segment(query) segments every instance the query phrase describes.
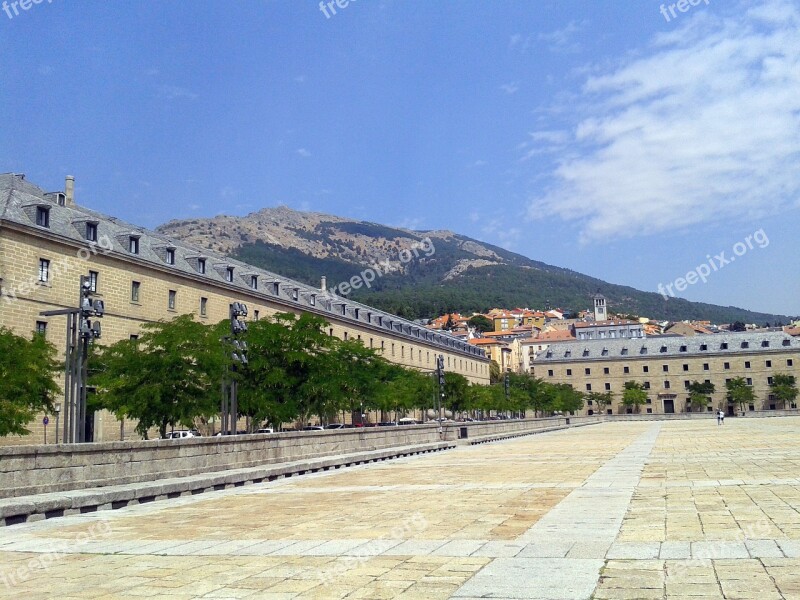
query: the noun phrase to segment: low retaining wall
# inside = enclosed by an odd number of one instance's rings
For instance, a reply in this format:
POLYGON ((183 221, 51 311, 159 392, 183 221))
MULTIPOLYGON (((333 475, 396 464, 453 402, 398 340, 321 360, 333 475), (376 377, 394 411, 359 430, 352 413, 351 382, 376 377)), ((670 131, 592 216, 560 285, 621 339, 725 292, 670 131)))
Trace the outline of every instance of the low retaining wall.
POLYGON ((61 445, 13 446, 0 448, 0 498, 135 483, 288 462, 397 447, 406 447, 440 442, 437 425, 421 425, 409 427, 354 429, 308 432, 292 432, 222 437, 204 437, 184 439, 61 445))

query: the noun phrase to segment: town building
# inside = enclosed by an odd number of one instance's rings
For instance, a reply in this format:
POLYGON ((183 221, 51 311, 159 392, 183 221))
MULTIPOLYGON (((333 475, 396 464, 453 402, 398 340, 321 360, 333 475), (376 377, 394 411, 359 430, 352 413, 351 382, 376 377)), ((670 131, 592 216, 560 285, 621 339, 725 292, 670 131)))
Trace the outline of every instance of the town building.
MULTIPOLYGON (((642 384, 648 393, 648 402, 641 412, 654 413, 677 413, 690 412, 688 386, 693 382, 712 382, 716 389, 706 410, 722 409, 731 412, 735 409, 727 400, 726 381, 740 376, 752 387, 756 400, 747 410, 772 410, 781 408, 771 391, 770 384, 775 374, 800 375, 800 339, 782 332, 717 334, 712 336, 611 339, 566 342, 551 346, 533 361, 533 372, 535 376, 552 383, 568 383, 581 392, 611 392, 614 396, 614 403, 606 409, 611 414, 632 412, 621 403, 625 382, 634 381, 642 384)), ((595 414, 596 408, 587 404, 581 414, 595 414)))
POLYGON ((621 320, 606 320, 600 321, 578 322, 573 325, 575 338, 579 340, 612 339, 621 338, 640 338, 644 337, 644 329, 642 324, 637 321, 621 320))
MULTIPOLYGON (((280 312, 311 313, 328 320, 328 334, 344 339, 358 339, 394 363, 427 372, 436 369, 436 356, 444 355, 446 371, 458 373, 475 383, 489 383, 489 361, 481 349, 444 332, 436 332, 402 318, 160 234, 75 204, 73 178, 67 178, 64 192, 47 193, 18 174, 2 174, 0 182, 0 325, 26 337, 35 331, 47 336, 63 358, 66 338, 66 317, 42 317, 41 312, 78 306, 81 276, 86 276, 97 296, 105 302, 101 344, 105 345, 138 336, 143 324, 191 313, 201 322, 212 324, 228 318, 230 303, 239 301, 249 306, 249 319, 254 320, 280 312)), ((94 440, 119 439, 120 422, 104 411, 93 415, 94 440)), ((38 443, 42 441, 41 416, 29 427, 34 433, 26 438, 5 438, 1 443, 38 443)), ((125 426, 124 430, 132 433, 133 426, 125 426)))

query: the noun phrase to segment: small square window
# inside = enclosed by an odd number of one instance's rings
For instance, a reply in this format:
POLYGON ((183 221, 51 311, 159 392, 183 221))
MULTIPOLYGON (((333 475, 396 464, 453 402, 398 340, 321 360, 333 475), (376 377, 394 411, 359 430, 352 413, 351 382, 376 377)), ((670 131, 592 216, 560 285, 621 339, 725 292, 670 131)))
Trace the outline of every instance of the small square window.
POLYGON ((607 382, 604 385, 606 391, 610 391, 611 389, 611 384, 607 382))
POLYGON ((704 363, 703 365, 703 369, 704 371, 708 371, 709 369, 709 365, 708 363, 704 363))
POLYGON ((729 362, 725 362, 723 366, 723 367, 725 370, 729 370, 730 368, 730 364, 729 362))
POLYGON ((132 254, 139 254, 139 238, 134 236, 129 236, 129 252, 132 254))
POLYGON ((98 230, 98 223, 88 222, 86 224, 86 231, 85 236, 87 241, 97 242, 98 230))
POLYGON ((37 207, 36 212, 36 225, 47 228, 51 227, 49 217, 50 211, 49 207, 37 207))
POLYGON ((567 369, 566 371, 566 375, 569 376, 573 375, 572 374, 572 369, 567 369))
POLYGON ((644 367, 643 365, 643 371, 644 373, 648 373, 649 371, 649 366, 645 365, 644 367))
POLYGON ((744 365, 745 369, 750 369, 751 367, 751 362, 749 361, 745 361, 744 365))
POLYGON ((610 374, 610 368, 606 367, 604 369, 604 374, 606 375, 610 374))
POLYGON ((791 367, 792 365, 793 367, 793 359, 787 359, 787 366, 791 367))
POLYGON ((586 386, 586 391, 592 391, 592 385, 591 383, 587 383, 586 386))
POLYGON ((644 382, 644 389, 650 389, 650 383, 651 382, 648 381, 644 382))
POLYGON ((670 389, 671 386, 669 381, 665 381, 664 384, 664 389, 670 389))
POLYGON ((689 365, 687 364, 683 364, 683 370, 684 372, 688 372, 689 370, 689 365))
POLYGON ((589 368, 585 368, 585 375, 591 375, 591 369, 589 368))
POLYGON ((49 275, 50 261, 47 259, 40 259, 39 262, 38 277, 38 281, 42 283, 47 283, 49 280, 49 275))
POLYGON ((630 373, 630 368, 628 366, 624 366, 623 370, 625 375, 630 373))
POLYGON ((720 349, 724 350, 728 349, 728 343, 724 342, 723 342, 720 347, 720 349))
POLYGON ((175 310, 176 308, 176 300, 177 292, 174 290, 169 290, 168 295, 168 309, 171 310, 175 310))
POLYGON ((662 371, 665 372, 669 372, 669 366, 667 365, 663 365, 662 367, 662 371))
POLYGON ((707 351, 708 347, 707 344, 701 344, 700 346, 700 350, 703 351, 707 351))
POLYGON ((746 384, 749 386, 752 386, 752 378, 747 378, 746 380, 746 384))
POLYGON ((137 281, 131 281, 131 302, 139 303, 140 299, 140 288, 141 284, 137 281))
POLYGON ((548 375, 549 377, 553 377, 554 372, 552 371, 554 370, 548 370, 548 375))
POLYGON ((132 341, 136 341, 139 339, 139 335, 137 334, 130 334, 129 338, 131 342, 132 341))
POLYGON ((765 366, 767 367, 765 368, 771 368, 772 366, 772 361, 770 360, 766 360, 765 366))

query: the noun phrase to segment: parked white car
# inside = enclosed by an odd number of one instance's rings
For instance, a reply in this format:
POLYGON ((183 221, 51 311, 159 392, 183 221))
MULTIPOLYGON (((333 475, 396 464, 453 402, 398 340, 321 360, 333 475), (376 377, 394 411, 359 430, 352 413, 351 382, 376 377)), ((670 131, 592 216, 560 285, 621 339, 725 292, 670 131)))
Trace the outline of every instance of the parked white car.
POLYGON ((187 438, 200 437, 199 435, 191 431, 187 430, 175 430, 167 433, 167 439, 182 439, 187 438))

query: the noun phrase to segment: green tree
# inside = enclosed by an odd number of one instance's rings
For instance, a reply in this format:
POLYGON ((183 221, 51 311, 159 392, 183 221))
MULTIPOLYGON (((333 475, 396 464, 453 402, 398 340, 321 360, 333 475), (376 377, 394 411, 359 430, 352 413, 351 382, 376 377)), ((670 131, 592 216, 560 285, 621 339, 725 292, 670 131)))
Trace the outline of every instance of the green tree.
POLYGON ((445 372, 445 378, 444 395, 445 393, 444 405, 454 413, 467 410, 469 398, 468 394, 469 382, 465 377, 459 374, 451 372, 445 372))
POLYGON ((552 410, 571 413, 582 409, 584 404, 584 395, 580 392, 574 389, 572 385, 564 383, 561 383, 552 385, 552 398, 553 396, 552 410))
POLYGON ((489 372, 490 376, 490 383, 497 383, 501 381, 501 373, 499 364, 495 360, 491 359, 489 372))
POLYGON ((281 313, 249 323, 246 338, 248 345, 248 365, 240 372, 239 401, 241 412, 259 423, 265 421, 277 427, 283 423, 306 419, 313 412, 323 415, 338 408, 337 400, 343 397, 339 381, 339 371, 331 354, 337 339, 324 333, 327 322, 320 317, 308 314, 300 316, 290 313, 281 313))
POLYGON ((690 384, 688 389, 690 394, 689 397, 690 405, 693 412, 705 410, 709 400, 709 396, 715 392, 715 387, 713 383, 709 382, 701 382, 695 381, 690 384))
POLYGON ((627 381, 624 385, 624 390, 622 400, 623 405, 627 407, 633 407, 636 412, 639 412, 641 406, 647 403, 648 397, 643 385, 634 381, 627 381))
POLYGON ((613 393, 609 391, 604 393, 598 392, 585 393, 584 397, 587 402, 590 401, 597 407, 597 414, 605 414, 607 407, 612 405, 613 401, 613 393))
POLYGON ((123 340, 98 350, 97 368, 90 377, 90 383, 97 388, 96 404, 116 414, 117 418, 124 417, 139 420, 135 430, 146 439, 148 430, 155 426, 164 438, 168 427, 178 425, 192 427, 195 419, 203 416, 207 417, 218 412, 220 395, 219 385, 229 358, 218 338, 216 329, 194 321, 192 315, 182 315, 171 321, 144 324, 139 340, 123 340))
POLYGON ((744 412, 745 406, 755 402, 755 395, 751 386, 747 385, 746 380, 741 377, 734 378, 726 382, 726 386, 728 394, 728 400, 739 406, 739 410, 744 412))
POLYGON ((52 412, 54 398, 61 391, 54 377, 61 367, 55 359, 56 349, 43 336, 34 334, 31 340, 14 334, 8 329, 0 328, 0 436, 23 435, 31 432, 24 426, 31 422, 39 412, 52 412))
POLYGON ((468 325, 473 328, 482 333, 486 332, 490 332, 494 330, 494 325, 492 321, 488 317, 479 314, 472 317, 468 320, 468 325))
POLYGON ((796 386, 796 382, 795 377, 787 374, 777 374, 773 376, 773 380, 770 386, 777 399, 781 401, 785 409, 787 405, 795 402, 798 395, 798 390, 796 386))

